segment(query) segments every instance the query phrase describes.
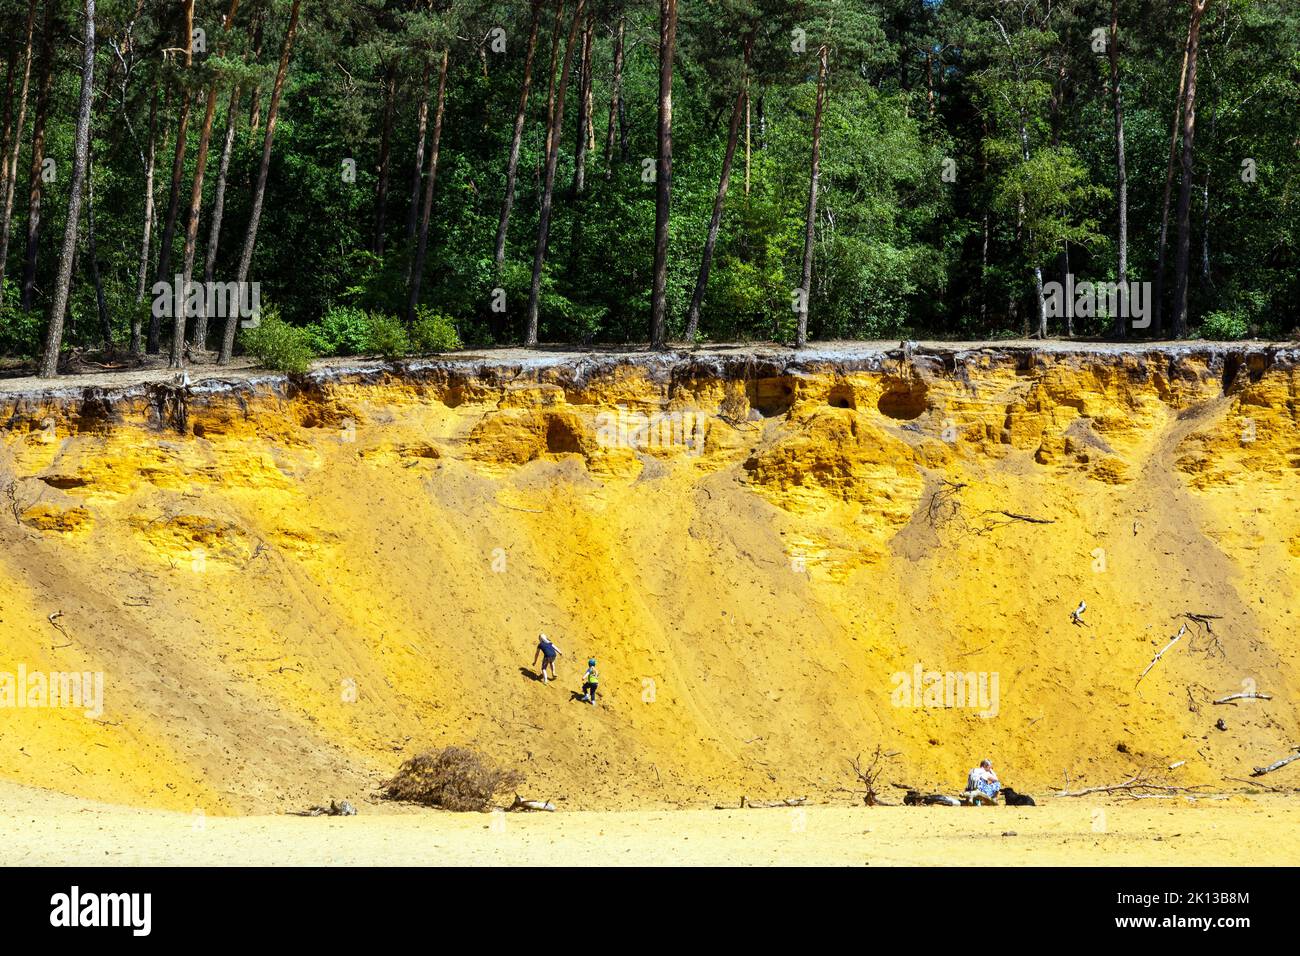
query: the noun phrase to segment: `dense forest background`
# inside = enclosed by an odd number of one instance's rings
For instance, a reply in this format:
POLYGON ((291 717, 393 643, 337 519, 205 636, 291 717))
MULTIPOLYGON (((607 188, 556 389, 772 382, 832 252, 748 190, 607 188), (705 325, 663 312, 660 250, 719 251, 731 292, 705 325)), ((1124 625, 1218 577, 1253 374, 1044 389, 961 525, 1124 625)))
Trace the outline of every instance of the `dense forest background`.
POLYGON ((1294 0, 523 0, 0 0, 3 144, 0 167, 0 355, 54 359, 71 348, 187 358, 229 356, 246 336, 220 316, 158 317, 154 285, 180 275, 199 281, 259 282, 262 308, 318 353, 557 341, 576 343, 1047 335, 1277 337, 1295 333, 1300 289, 1300 8, 1294 0), (1075 280, 1153 282, 1157 298, 1151 328, 1139 331, 1107 314, 1060 319, 1042 314, 1040 287, 1075 280))

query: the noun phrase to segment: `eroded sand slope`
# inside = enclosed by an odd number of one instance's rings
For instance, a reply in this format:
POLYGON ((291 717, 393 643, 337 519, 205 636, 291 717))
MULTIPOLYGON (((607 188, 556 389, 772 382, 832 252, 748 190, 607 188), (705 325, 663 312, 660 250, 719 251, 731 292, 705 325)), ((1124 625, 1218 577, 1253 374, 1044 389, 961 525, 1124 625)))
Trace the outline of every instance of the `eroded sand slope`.
POLYGON ((267 811, 363 794, 415 749, 467 743, 528 773, 527 791, 574 809, 676 806, 800 795, 845 799, 848 757, 884 746, 894 779, 950 788, 985 754, 1018 789, 1097 785, 1184 760, 1171 781, 1223 788, 1300 743, 1296 585, 1300 584, 1300 372, 1289 352, 1205 349, 1137 352, 998 351, 658 357, 450 362, 189 387, 0 396, 0 505, 0 671, 103 671, 105 713, 93 720, 72 709, 0 708, 0 774, 14 781, 106 801, 212 814, 267 811), (922 670, 998 675, 997 711, 895 705, 896 676, 922 670), (560 686, 542 687, 528 672, 539 629, 563 647, 560 686), (601 659, 603 706, 594 710, 571 700, 587 655, 601 659), (1195 624, 1139 685, 1137 678, 1188 612, 1215 615, 1212 634, 1195 624), (1254 687, 1274 699, 1213 707, 1211 699, 1254 687), (1084 599, 1086 628, 1069 618, 1084 599))

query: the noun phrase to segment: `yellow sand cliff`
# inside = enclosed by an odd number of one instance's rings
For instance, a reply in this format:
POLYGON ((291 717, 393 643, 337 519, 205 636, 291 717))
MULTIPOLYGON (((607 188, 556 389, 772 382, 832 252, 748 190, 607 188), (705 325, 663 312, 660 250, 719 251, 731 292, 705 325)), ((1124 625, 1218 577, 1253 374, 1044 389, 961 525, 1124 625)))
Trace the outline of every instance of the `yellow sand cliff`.
POLYGON ((1246 776, 1299 744, 1300 371, 1259 353, 1033 354, 987 351, 945 358, 740 363, 605 361, 586 371, 563 365, 507 369, 468 362, 406 375, 378 372, 236 386, 0 398, 0 670, 103 672, 103 713, 92 719, 75 709, 0 707, 0 777, 99 800, 205 813, 271 811, 365 793, 415 750, 464 743, 528 774, 527 791, 575 809, 705 805, 740 797, 827 796, 853 784, 846 759, 881 746, 892 753, 889 778, 953 789, 982 755, 1018 790, 1105 784, 1147 767, 1186 787, 1246 776), (917 671, 967 674, 997 698, 938 708, 910 683, 917 671), (536 683, 529 667, 540 629, 563 648, 558 685, 536 683), (591 709, 571 699, 587 656, 600 659, 602 706, 591 709), (1210 701, 1246 689, 1273 696, 1220 707, 1210 701), (1188 631, 1139 684, 1139 675, 1185 623, 1188 631))

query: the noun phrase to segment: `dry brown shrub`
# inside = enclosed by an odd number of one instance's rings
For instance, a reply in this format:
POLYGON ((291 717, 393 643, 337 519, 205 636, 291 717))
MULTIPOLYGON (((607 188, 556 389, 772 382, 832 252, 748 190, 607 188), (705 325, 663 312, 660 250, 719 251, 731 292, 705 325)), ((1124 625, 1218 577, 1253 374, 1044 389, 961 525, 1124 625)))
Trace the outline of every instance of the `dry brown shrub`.
POLYGON ((393 777, 382 785, 382 796, 387 799, 416 803, 460 812, 489 810, 496 794, 509 791, 519 786, 525 777, 517 770, 495 768, 473 751, 455 746, 421 753, 407 760, 393 777))

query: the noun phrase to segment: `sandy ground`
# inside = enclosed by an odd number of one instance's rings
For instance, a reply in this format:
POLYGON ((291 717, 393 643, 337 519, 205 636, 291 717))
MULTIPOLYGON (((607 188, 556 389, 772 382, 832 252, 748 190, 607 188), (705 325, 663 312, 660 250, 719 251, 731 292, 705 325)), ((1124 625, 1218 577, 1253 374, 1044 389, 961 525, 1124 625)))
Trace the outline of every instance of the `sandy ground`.
POLYGON ((362 805, 357 817, 303 818, 288 816, 217 817, 116 807, 10 785, 0 785, 0 866, 182 865, 193 866, 253 865, 583 865, 1013 866, 1017 865, 1156 866, 1294 865, 1300 862, 1300 810, 1291 796, 1235 797, 1227 800, 1057 801, 1034 808, 811 807, 807 809, 578 812, 547 814, 457 814, 362 805))

